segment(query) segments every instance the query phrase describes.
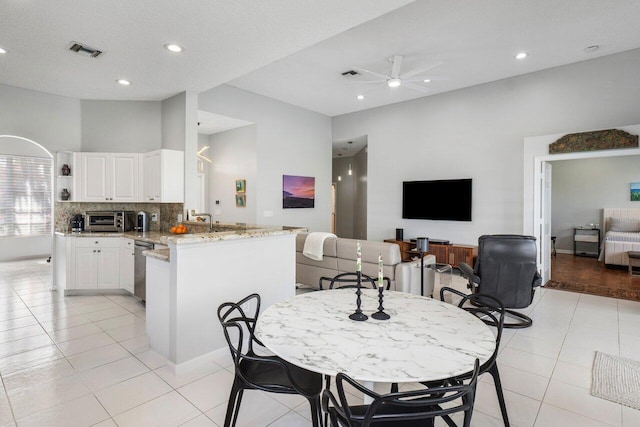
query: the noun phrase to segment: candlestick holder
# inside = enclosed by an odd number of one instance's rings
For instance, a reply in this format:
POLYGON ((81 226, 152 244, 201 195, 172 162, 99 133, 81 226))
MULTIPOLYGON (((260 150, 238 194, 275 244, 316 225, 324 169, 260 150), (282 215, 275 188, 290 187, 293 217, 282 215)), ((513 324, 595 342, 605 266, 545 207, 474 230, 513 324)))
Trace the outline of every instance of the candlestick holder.
POLYGON ((357 270, 357 276, 356 297, 357 295, 356 302, 356 308, 355 312, 350 315, 349 318, 356 321, 365 321, 369 318, 361 311, 361 272, 357 270))
POLYGON ((379 286, 378 288, 379 294, 378 298, 379 300, 379 304, 378 311, 372 314, 371 317, 377 320, 386 320, 390 319, 390 315, 384 312, 383 303, 383 286, 379 286))

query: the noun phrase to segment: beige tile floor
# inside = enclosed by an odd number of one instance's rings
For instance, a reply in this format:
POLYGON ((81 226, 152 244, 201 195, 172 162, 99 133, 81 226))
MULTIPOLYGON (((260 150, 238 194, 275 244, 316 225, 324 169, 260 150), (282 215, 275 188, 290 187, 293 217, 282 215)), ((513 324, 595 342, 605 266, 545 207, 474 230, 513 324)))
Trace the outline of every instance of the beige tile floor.
MULTIPOLYGON (((221 426, 233 373, 228 359, 218 361, 205 370, 175 376, 168 370, 165 359, 150 349, 145 334, 145 309, 131 296, 90 296, 64 297, 50 290, 51 265, 42 260, 0 263, 0 426, 221 426)), ((632 427, 640 425, 640 412, 590 395, 591 365, 595 349, 640 360, 640 303, 541 289, 532 305, 526 310, 535 321, 529 329, 505 331, 498 361, 512 425, 541 427, 602 426, 632 427)), ((270 426, 275 427, 310 426, 308 405, 302 397, 273 395, 259 392, 246 392, 237 425, 252 427, 270 426)), ((498 406, 490 376, 483 376, 479 384, 472 426, 501 426, 498 406)))

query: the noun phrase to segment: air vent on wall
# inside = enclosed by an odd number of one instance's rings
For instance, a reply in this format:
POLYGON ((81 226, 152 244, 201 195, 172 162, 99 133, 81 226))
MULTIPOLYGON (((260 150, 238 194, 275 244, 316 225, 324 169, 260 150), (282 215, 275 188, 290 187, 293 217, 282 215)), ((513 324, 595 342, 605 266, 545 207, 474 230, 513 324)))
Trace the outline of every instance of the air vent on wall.
POLYGON ((102 51, 93 48, 83 44, 73 41, 75 42, 71 42, 70 50, 79 54, 93 58, 95 58, 102 54, 102 51))

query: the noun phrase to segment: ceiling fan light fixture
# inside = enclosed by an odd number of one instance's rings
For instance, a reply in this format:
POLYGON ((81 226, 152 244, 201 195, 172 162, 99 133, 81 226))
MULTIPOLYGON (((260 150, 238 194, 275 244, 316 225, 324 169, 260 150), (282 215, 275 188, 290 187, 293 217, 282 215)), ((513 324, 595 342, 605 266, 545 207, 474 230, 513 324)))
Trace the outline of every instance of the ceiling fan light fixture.
POLYGON ((402 82, 400 78, 390 78, 387 82, 388 86, 393 88, 398 87, 400 86, 402 82))
POLYGON ((528 53, 526 52, 519 52, 519 53, 515 55, 515 58, 519 60, 522 60, 528 57, 528 53))

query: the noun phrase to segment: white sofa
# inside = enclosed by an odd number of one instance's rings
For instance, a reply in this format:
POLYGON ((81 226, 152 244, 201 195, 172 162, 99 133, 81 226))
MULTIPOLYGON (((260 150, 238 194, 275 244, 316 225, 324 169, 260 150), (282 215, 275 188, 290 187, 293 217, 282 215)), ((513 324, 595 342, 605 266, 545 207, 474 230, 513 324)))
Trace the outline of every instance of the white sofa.
MULTIPOLYGON (((299 233, 296 238, 296 280, 298 288, 304 288, 319 289, 319 282, 321 277, 332 277, 345 272, 355 272, 357 239, 329 237, 324 240, 323 253, 323 259, 320 261, 309 258, 303 254, 304 244, 308 233, 299 233)), ((378 273, 378 256, 382 254, 384 276, 391 280, 391 289, 420 295, 420 261, 414 262, 402 262, 399 246, 392 243, 365 240, 361 240, 362 266, 362 273, 377 279, 378 273)), ((426 255, 424 259, 424 295, 431 296, 434 288, 435 273, 433 269, 427 267, 436 263, 435 255, 426 255)))

